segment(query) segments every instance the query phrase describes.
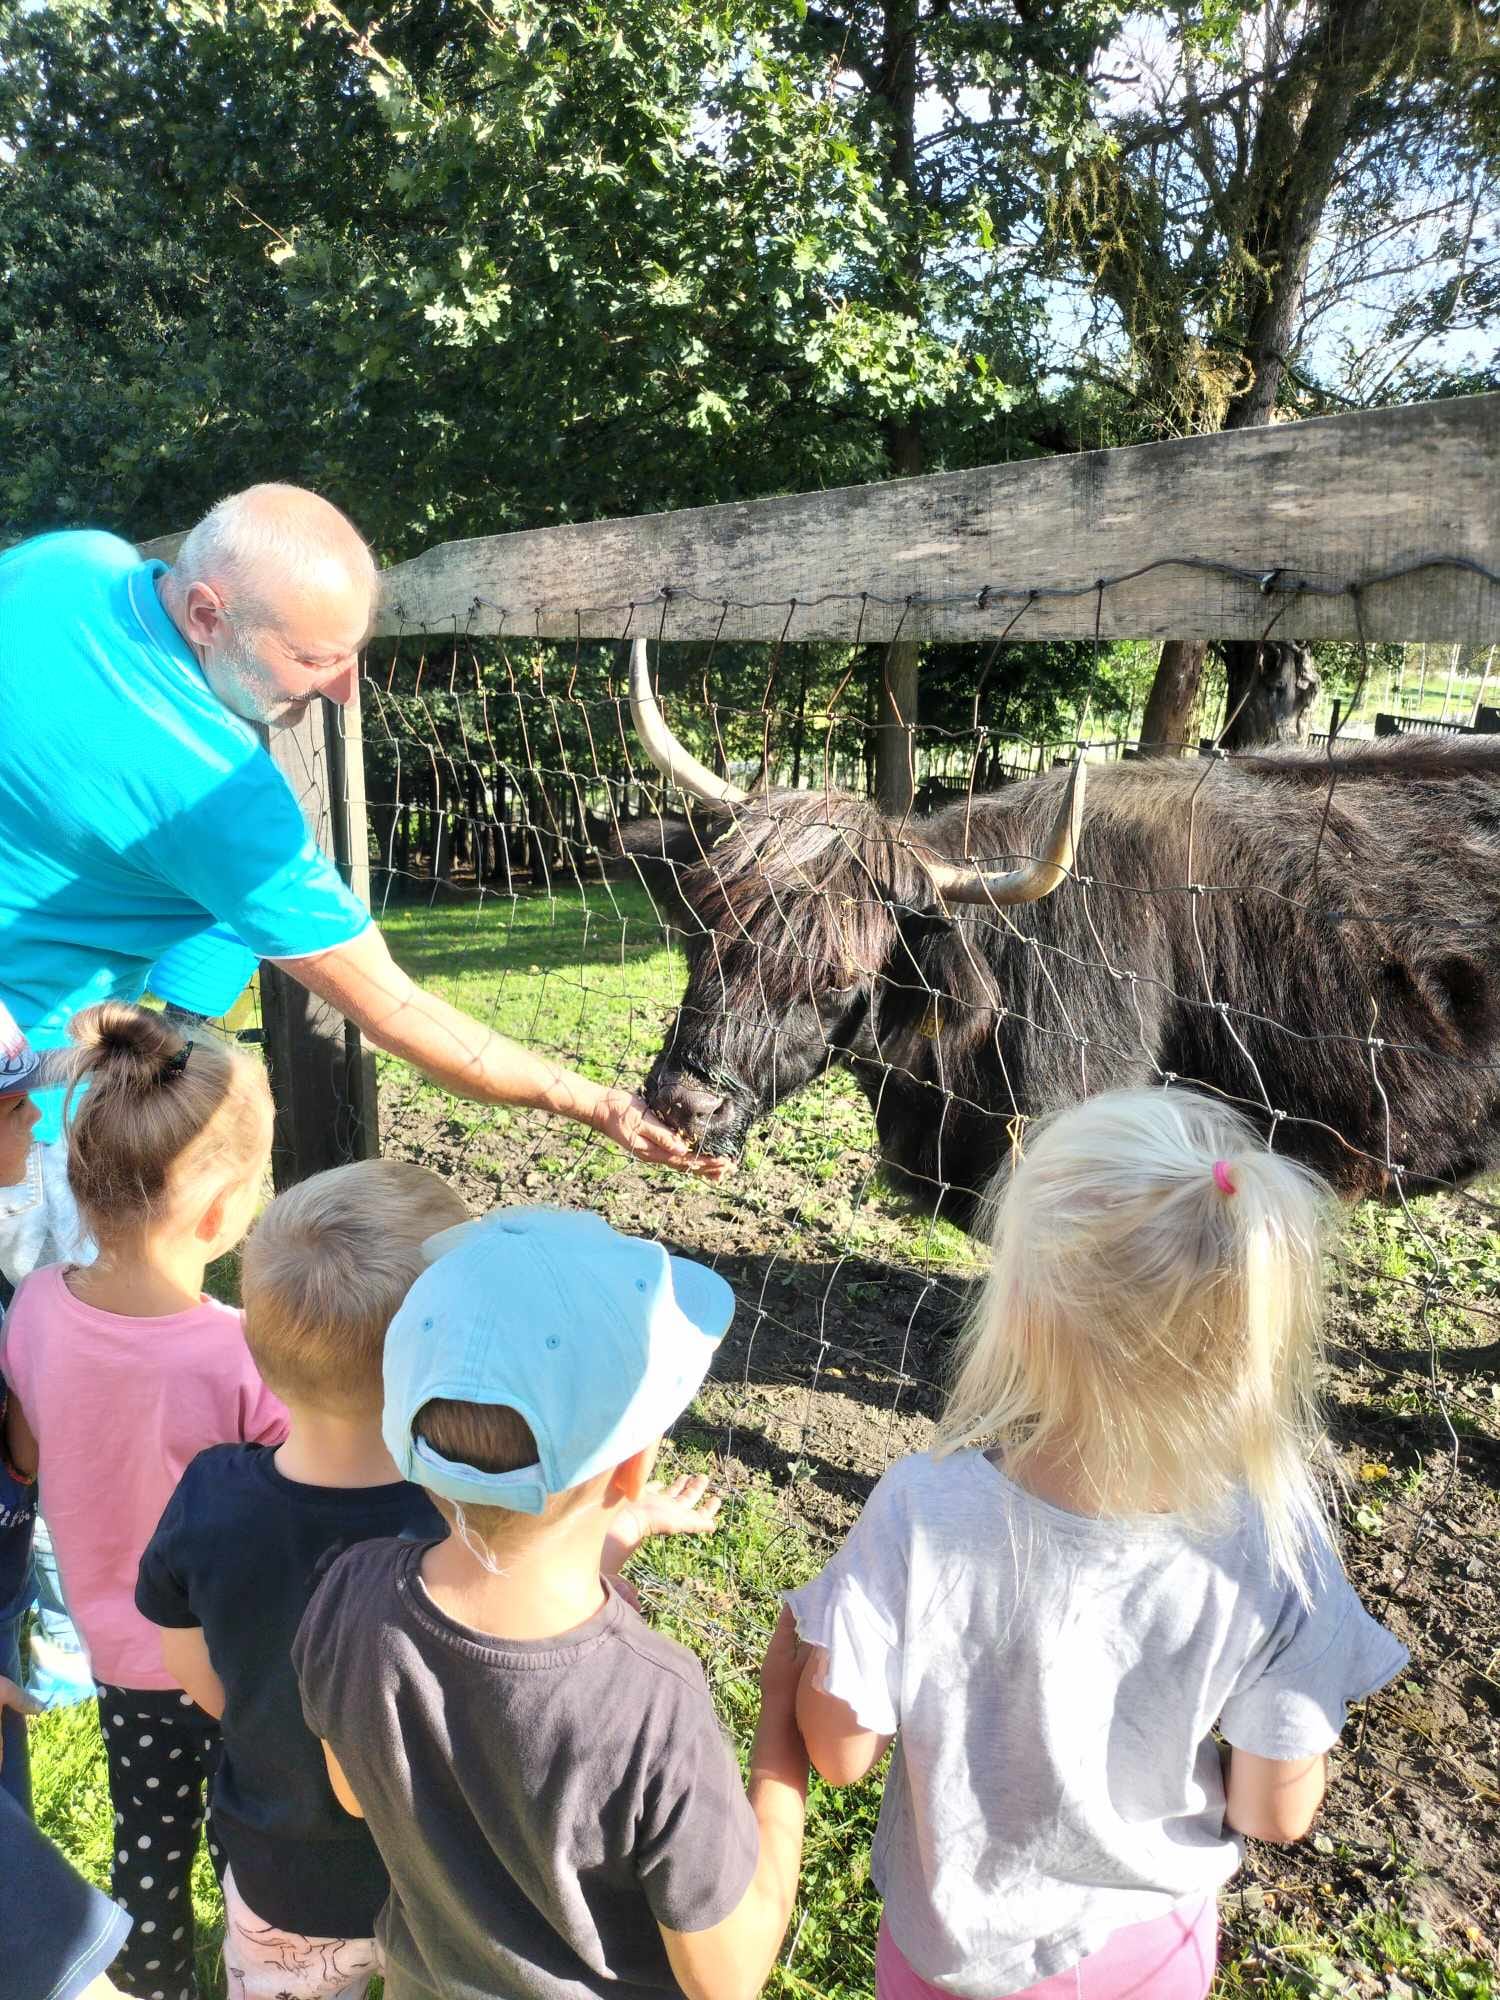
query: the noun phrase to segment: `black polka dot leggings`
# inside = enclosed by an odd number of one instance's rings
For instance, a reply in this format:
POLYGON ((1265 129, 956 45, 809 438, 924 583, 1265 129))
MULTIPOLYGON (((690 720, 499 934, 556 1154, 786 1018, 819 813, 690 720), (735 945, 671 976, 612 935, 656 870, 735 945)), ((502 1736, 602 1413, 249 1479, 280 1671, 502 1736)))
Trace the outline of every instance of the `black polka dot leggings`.
MULTIPOLYGON (((133 1690, 98 1684, 98 1701, 114 1813, 113 1896, 134 1920, 129 1940, 109 1971, 121 1990, 146 2000, 196 2000, 190 1876, 205 1812, 205 1794, 220 1757, 219 1724, 179 1691, 133 1690)), ((222 1865, 210 1828, 210 1853, 217 1871, 222 1865)))

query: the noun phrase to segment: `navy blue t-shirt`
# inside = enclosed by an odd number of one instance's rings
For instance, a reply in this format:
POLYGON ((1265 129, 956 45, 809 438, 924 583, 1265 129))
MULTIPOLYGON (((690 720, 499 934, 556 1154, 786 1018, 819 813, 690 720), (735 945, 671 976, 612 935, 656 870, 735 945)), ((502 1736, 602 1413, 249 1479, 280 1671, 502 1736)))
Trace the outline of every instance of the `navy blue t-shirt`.
POLYGON ((368 1938, 388 1891, 388 1878, 364 1823, 345 1813, 332 1792, 320 1743, 307 1729, 290 1654, 298 1627, 324 1571, 337 1554, 363 1541, 393 1536, 430 1540, 447 1529, 424 1492, 403 1482, 362 1489, 320 1487, 289 1481, 276 1468, 274 1446, 215 1445, 189 1464, 140 1562, 136 1607, 157 1626, 201 1627, 214 1669, 224 1686, 223 1755, 212 1794, 212 1814, 239 1892, 249 1909, 269 1924, 301 1935, 368 1938))
MULTIPOLYGON (((37 1507, 35 1481, 23 1481, 12 1472, 4 1456, 0 1452, 0 1626, 24 1612, 31 1600, 30 1582, 33 1535, 37 1507)), ((0 1427, 3 1423, 8 1394, 4 1379, 0 1376, 0 1427)))
MULTIPOLYGON (((17 1478, 0 1450, 0 1673, 19 1679, 19 1635, 22 1620, 33 1599, 32 1554, 37 1503, 35 1482, 17 1478)), ((0 1791, 6 1791, 29 1810, 30 1790, 25 1720, 11 1709, 0 1711, 0 1791)), ((2 1431, 8 1390, 0 1376, 0 1435, 2 1431)))

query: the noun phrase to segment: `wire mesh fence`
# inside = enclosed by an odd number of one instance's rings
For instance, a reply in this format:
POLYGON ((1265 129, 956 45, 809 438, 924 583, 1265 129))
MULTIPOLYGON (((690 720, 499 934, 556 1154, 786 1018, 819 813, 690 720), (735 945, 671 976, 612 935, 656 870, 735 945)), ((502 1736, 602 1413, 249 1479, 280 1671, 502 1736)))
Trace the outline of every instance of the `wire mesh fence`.
MULTIPOLYGON (((670 606, 652 600, 656 666, 673 732, 746 803, 718 810, 678 794, 644 755, 632 723, 623 643, 404 635, 372 651, 363 685, 363 771, 371 904, 402 964, 494 1027, 591 1075, 652 1093, 742 1149, 735 1173, 715 1187, 636 1168, 584 1130, 446 1098, 395 1064, 382 1071, 380 1145, 448 1174, 476 1209, 504 1202, 583 1204, 714 1264, 734 1283, 741 1309, 691 1434, 731 1493, 772 1495, 764 1584, 793 1583, 844 1528, 884 1465, 925 1442, 957 1326, 983 1267, 986 1188, 1036 1114, 1114 1082, 1192 1083, 1236 1103, 1355 1198, 1339 1264, 1328 1393, 1348 1562, 1368 1602, 1412 1647, 1410 1674, 1365 1707, 1316 1845, 1245 1875, 1245 1950, 1271 1970, 1306 1976, 1270 1918, 1304 1915, 1340 1922, 1396 1893, 1463 1948, 1487 1954, 1500 1930, 1500 1337, 1500 1213, 1484 1175, 1500 1158, 1500 746, 1444 729, 1445 745, 1351 741, 1367 714, 1280 766, 1214 749, 1230 717, 1206 711, 1207 757, 1141 760, 1137 710, 1105 647, 1082 645, 1042 732, 1015 722, 1010 655, 969 645, 943 656, 908 739, 912 806, 892 818, 872 807, 882 647, 670 641, 670 606), (934 895, 929 863, 1011 870, 1038 853, 1077 760, 1090 771, 1082 846, 1051 896, 1022 908, 934 895)), ((733 1592, 666 1564, 648 1588, 700 1648, 743 1667, 754 1642, 733 1592)), ((625 606, 619 640, 639 631, 640 607, 625 606)))

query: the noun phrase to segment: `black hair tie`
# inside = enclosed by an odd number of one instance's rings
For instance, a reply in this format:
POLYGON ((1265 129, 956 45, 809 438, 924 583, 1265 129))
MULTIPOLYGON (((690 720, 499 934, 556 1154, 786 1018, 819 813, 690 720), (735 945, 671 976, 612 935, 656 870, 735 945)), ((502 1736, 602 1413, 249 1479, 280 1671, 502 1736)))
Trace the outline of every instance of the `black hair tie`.
POLYGON ((158 1080, 164 1082, 182 1075, 186 1068, 193 1045, 190 1040, 163 1063, 158 1080))

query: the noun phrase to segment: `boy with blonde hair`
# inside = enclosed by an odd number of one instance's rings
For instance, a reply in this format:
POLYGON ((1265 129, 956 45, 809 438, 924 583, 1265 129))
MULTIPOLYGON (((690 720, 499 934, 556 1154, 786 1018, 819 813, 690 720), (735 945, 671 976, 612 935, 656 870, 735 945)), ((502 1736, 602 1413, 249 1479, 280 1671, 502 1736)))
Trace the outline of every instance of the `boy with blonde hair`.
POLYGON ((141 1561, 135 1603, 160 1628, 164 1666, 200 1706, 221 1718, 224 1751, 211 1796, 212 1823, 225 1858, 225 1967, 234 2000, 362 1994, 377 1964, 373 1920, 388 1890, 385 1873, 368 1833, 340 1811, 315 1744, 302 1723, 289 1648, 324 1565, 334 1554, 371 1537, 432 1534, 441 1523, 425 1496, 402 1480, 380 1441, 381 1356, 386 1328, 422 1264, 422 1240, 465 1219, 464 1203, 437 1176, 406 1162, 376 1159, 324 1172, 275 1198, 244 1245, 242 1272, 246 1339, 258 1370, 288 1408, 289 1432, 281 1446, 223 1445, 202 1452, 189 1464, 141 1561))
MULTIPOLYGON (((372 1934, 389 1882, 369 1833, 336 1802, 318 1743, 304 1725, 290 1653, 300 1620, 326 1566, 346 1549, 378 1537, 433 1539, 446 1529, 422 1489, 404 1482, 381 1440, 382 1360, 387 1328, 425 1262, 423 1243, 466 1219, 464 1203, 435 1174, 407 1162, 381 1158, 322 1172, 275 1198, 244 1246, 242 1271, 247 1343, 263 1377, 286 1405, 291 1427, 280 1447, 224 1446, 202 1452, 188 1467, 141 1562, 136 1605, 162 1629, 163 1662, 185 1690, 222 1721, 224 1753, 211 1801, 217 1839, 225 1854, 226 1968, 233 2000, 355 2000, 380 1962, 372 1934)), ((705 1481, 652 1489, 609 1559, 622 1562, 646 1532, 702 1532, 713 1526, 718 1502, 704 1499, 705 1481)))
POLYGON ((786 1615, 768 1653, 747 1799, 696 1659, 644 1624, 601 1573, 601 1549, 645 1493, 661 1436, 694 1397, 733 1312, 733 1293, 714 1273, 583 1213, 513 1209, 453 1232, 395 1317, 386 1346, 385 1440, 397 1463, 428 1491, 453 1532, 413 1544, 368 1542, 333 1565, 306 1615, 294 1649, 308 1725, 325 1740, 331 1782, 350 1813, 366 1815, 391 1873, 392 1894, 379 1922, 388 2000, 575 2000, 687 1994, 690 2000, 751 2000, 770 1970, 792 1907, 801 1852, 808 1761, 793 1717, 799 1661, 786 1615))

